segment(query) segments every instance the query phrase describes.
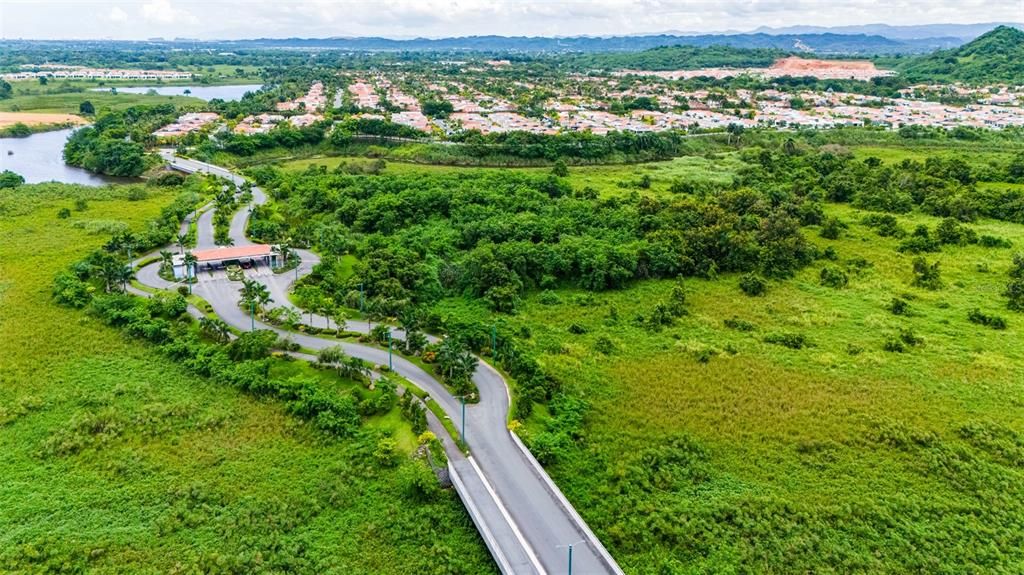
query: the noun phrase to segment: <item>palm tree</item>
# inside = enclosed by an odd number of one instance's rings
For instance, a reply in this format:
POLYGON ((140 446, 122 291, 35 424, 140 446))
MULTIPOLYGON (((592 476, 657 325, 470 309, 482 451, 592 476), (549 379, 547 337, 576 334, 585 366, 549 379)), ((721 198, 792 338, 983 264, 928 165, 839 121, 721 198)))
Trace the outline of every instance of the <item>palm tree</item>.
POLYGON ((182 253, 184 253, 185 242, 189 239, 187 234, 178 234, 176 237, 177 244, 179 247, 182 253))
POLYGON ((186 268, 186 276, 190 281, 192 277, 192 271, 194 267, 198 262, 198 258, 190 252, 184 254, 183 262, 186 268))
POLYGON ((171 270, 173 265, 173 255, 170 251, 164 250, 160 250, 159 254, 161 259, 160 271, 165 273, 171 270))
POLYGON ((359 380, 370 375, 370 370, 363 360, 350 356, 338 365, 339 375, 355 380, 359 380))
POLYGON ((114 285, 118 284, 124 266, 114 258, 110 257, 109 259, 105 259, 98 267, 98 275, 104 280, 105 286, 105 292, 110 293, 114 285))
POLYGON ((275 253, 279 254, 279 267, 285 267, 294 255, 294 253, 287 240, 286 240, 271 248, 275 253))
POLYGON ((265 309, 266 305, 274 301, 270 295, 267 287, 262 284, 259 284, 259 288, 256 294, 256 301, 258 309, 265 309))
POLYGON ((242 302, 246 307, 250 307, 256 300, 256 294, 260 285, 257 281, 247 278, 242 280, 242 286, 239 290, 242 297, 242 302))
POLYGON ((130 265, 126 264, 121 264, 116 270, 114 277, 115 280, 121 283, 122 291, 127 291, 126 288, 128 282, 133 278, 134 274, 130 265))
POLYGON ((204 317, 199 320, 201 330, 217 342, 224 343, 228 341, 230 334, 230 328, 224 321, 218 318, 210 318, 204 317))
POLYGON ((270 296, 268 288, 264 285, 255 280, 247 279, 243 279, 243 285, 239 291, 242 296, 242 302, 247 307, 255 307, 262 309, 265 305, 274 301, 270 296))
POLYGON ((457 387, 461 387, 468 381, 478 365, 478 359, 456 339, 451 337, 446 337, 442 342, 437 354, 438 367, 448 383, 457 387))
POLYGON ((416 331, 422 326, 422 313, 419 308, 411 305, 404 306, 399 312, 398 317, 399 325, 406 333, 416 331))
POLYGON ((463 370, 463 350, 462 346, 458 341, 451 337, 446 337, 442 342, 438 350, 437 357, 438 365, 446 380, 453 381, 461 377, 463 370))

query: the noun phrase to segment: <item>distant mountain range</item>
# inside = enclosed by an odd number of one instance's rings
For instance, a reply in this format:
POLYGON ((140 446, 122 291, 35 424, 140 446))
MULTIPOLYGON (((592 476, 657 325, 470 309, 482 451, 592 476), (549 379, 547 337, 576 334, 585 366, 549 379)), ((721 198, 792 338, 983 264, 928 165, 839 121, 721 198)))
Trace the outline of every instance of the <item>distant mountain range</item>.
MULTIPOLYGON (((735 48, 755 48, 834 55, 840 54, 867 55, 917 54, 958 47, 976 37, 997 27, 998 23, 982 24, 943 24, 912 26, 893 26, 882 24, 826 28, 809 26, 798 26, 783 28, 761 28, 749 33, 701 34, 678 32, 659 34, 604 37, 586 36, 564 37, 512 37, 492 35, 444 38, 393 39, 380 37, 356 37, 260 39, 215 42, 245 48, 279 48, 336 49, 356 51, 452 51, 545 53, 631 52, 666 46, 727 46, 735 48)), ((1024 27, 1021 23, 1008 26, 1024 27)))
MULTIPOLYGON (((783 28, 760 28, 752 32, 704 34, 677 32, 650 35, 549 37, 505 36, 492 35, 459 37, 398 39, 379 37, 277 38, 203 41, 183 38, 168 40, 156 38, 138 44, 204 49, 239 49, 288 48, 314 50, 340 50, 356 52, 472 52, 508 55, 523 54, 580 54, 610 52, 638 52, 666 46, 700 47, 719 46, 741 49, 757 49, 830 56, 839 55, 872 56, 876 55, 921 54, 957 48, 975 38, 1000 26, 996 23, 980 24, 940 24, 909 26, 893 26, 881 24, 835 27, 796 26, 783 28)), ((1022 29, 1024 24, 1009 24, 1001 27, 1009 29, 1022 29)), ((44 41, 24 40, 29 43, 48 43, 44 41)))
POLYGON ((825 54, 851 54, 862 55, 912 53, 921 53, 957 47, 965 42, 959 37, 946 37, 896 40, 879 35, 826 33, 782 34, 755 33, 726 35, 667 35, 600 37, 528 37, 476 36, 434 39, 422 38, 398 40, 379 37, 258 39, 220 42, 218 43, 247 48, 303 48, 336 49, 356 51, 447 51, 546 53, 631 51, 640 51, 663 46, 728 46, 738 48, 767 48, 779 50, 825 54))
POLYGON ((855 34, 876 35, 895 40, 927 40, 943 38, 955 38, 963 42, 969 41, 999 26, 1024 28, 1024 23, 992 22, 975 24, 939 24, 896 26, 884 24, 873 24, 830 27, 812 26, 793 26, 776 28, 762 27, 755 29, 751 33, 780 34, 794 35, 830 33, 837 34, 855 34))

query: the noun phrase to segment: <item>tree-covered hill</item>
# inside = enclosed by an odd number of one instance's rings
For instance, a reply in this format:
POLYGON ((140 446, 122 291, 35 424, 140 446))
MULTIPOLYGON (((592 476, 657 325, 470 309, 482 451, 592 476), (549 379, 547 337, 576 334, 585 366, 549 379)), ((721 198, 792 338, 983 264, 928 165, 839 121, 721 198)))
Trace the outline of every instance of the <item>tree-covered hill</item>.
POLYGON ((583 68, 617 69, 626 68, 649 70, 672 70, 714 67, 762 67, 770 65, 777 59, 787 54, 781 50, 769 47, 759 48, 739 48, 723 45, 706 46, 675 45, 654 48, 640 52, 618 52, 582 55, 572 59, 574 65, 583 68))
POLYGON ((1024 31, 1006 26, 1000 26, 958 49, 941 51, 909 61, 902 72, 908 80, 915 81, 937 80, 958 81, 972 83, 1021 83, 1024 79, 1024 31))

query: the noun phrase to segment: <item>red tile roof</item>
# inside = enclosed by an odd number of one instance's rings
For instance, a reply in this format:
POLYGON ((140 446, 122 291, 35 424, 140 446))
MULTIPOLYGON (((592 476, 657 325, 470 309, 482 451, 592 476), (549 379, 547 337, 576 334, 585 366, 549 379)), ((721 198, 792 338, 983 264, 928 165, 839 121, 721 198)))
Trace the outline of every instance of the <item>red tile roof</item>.
POLYGON ((196 250, 192 252, 199 262, 244 258, 260 257, 270 255, 272 251, 270 245, 260 244, 242 246, 222 247, 200 250, 196 250))

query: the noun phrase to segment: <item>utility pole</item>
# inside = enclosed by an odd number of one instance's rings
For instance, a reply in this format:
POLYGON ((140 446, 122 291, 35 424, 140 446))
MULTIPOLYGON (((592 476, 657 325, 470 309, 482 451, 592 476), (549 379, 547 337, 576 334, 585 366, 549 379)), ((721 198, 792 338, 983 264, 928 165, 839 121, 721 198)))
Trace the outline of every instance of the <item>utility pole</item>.
POLYGON ((360 283, 359 286, 360 293, 359 300, 359 310, 362 314, 364 310, 364 290, 363 283, 360 283))

